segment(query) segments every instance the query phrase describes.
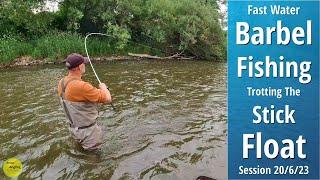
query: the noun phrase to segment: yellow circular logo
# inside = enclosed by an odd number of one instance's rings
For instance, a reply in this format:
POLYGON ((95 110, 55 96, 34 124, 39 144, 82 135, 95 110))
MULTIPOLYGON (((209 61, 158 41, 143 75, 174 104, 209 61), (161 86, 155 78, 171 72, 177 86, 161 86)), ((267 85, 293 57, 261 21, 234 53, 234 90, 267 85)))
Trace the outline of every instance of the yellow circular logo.
POLYGON ((11 177, 18 177, 21 173, 23 169, 23 165, 22 165, 21 161, 16 158, 11 158, 7 160, 6 160, 3 165, 3 170, 6 176, 11 177))

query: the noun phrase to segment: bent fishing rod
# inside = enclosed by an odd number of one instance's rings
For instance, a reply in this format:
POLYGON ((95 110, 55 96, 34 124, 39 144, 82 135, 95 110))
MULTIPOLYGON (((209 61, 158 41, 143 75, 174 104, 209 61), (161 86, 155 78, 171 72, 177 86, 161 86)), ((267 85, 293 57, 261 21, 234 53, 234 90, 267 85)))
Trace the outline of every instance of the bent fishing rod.
MULTIPOLYGON (((87 38, 92 35, 98 35, 109 36, 109 35, 101 33, 88 33, 90 34, 86 35, 85 40, 85 49, 87 57, 89 61, 91 67, 97 80, 99 83, 100 85, 101 83, 101 82, 94 68, 89 55, 87 48, 87 38)), ((113 104, 114 103, 109 104, 112 106, 113 110, 116 110, 113 104)))

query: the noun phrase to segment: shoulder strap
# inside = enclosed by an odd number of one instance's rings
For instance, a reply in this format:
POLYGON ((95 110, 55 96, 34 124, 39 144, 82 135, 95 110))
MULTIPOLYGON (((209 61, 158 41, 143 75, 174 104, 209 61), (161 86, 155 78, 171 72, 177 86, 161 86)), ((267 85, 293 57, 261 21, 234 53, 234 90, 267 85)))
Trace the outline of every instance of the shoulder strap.
POLYGON ((68 81, 67 82, 65 86, 64 83, 64 77, 61 81, 61 86, 62 90, 61 95, 63 107, 67 116, 70 121, 70 125, 73 124, 73 121, 70 114, 68 109, 64 101, 64 96, 67 85, 72 81, 77 80, 76 78, 73 78, 68 81))
POLYGON ((65 79, 64 77, 61 81, 61 89, 62 89, 61 93, 61 97, 64 99, 65 98, 64 94, 65 96, 65 91, 69 83, 75 80, 78 80, 75 78, 73 78, 66 82, 66 84, 64 84, 64 79, 65 79))

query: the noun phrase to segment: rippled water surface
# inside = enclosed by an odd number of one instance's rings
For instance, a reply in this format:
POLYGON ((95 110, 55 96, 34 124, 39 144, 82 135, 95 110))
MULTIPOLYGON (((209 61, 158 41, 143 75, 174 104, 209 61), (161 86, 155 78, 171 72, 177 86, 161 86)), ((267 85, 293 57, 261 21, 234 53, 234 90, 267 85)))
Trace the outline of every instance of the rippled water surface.
MULTIPOLYGON (((226 168, 227 159, 226 140, 227 133, 226 116, 226 67, 224 63, 215 63, 204 61, 119 61, 95 64, 96 69, 102 81, 110 87, 116 111, 108 105, 99 107, 101 113, 99 120, 105 128, 105 144, 101 151, 96 153, 85 152, 71 138, 64 120, 65 117, 59 105, 56 90, 57 81, 65 75, 66 71, 63 66, 48 66, 21 68, 13 70, 1 70, 0 75, 0 164, 10 157, 16 157, 21 160, 24 166, 19 179, 162 179, 194 179, 199 176, 206 176, 219 179, 225 179, 227 175, 226 168)), ((91 70, 87 66, 87 73, 83 79, 97 85, 91 70)), ((6 178, 1 170, 0 179, 6 178)))

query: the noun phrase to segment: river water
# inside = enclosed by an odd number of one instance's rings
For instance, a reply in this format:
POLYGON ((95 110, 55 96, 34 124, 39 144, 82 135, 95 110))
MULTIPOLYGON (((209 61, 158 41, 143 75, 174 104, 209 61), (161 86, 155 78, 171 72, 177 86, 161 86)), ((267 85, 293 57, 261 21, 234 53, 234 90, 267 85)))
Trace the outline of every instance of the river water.
MULTIPOLYGON (((105 143, 101 151, 93 153, 83 151, 70 137, 56 93, 57 81, 65 75, 66 71, 62 65, 40 66, 1 70, 0 75, 0 164, 10 157, 16 157, 23 162, 23 171, 18 179, 167 179, 194 179, 199 176, 206 176, 218 179, 227 179, 227 161, 226 74, 226 64, 203 61, 114 61, 95 64, 96 70, 102 80, 110 87, 116 112, 109 105, 99 106, 100 114, 99 120, 105 128, 105 143)), ((87 71, 83 79, 97 85, 91 70, 87 65, 87 71)), ((1 169, 0 179, 6 178, 1 169)))

